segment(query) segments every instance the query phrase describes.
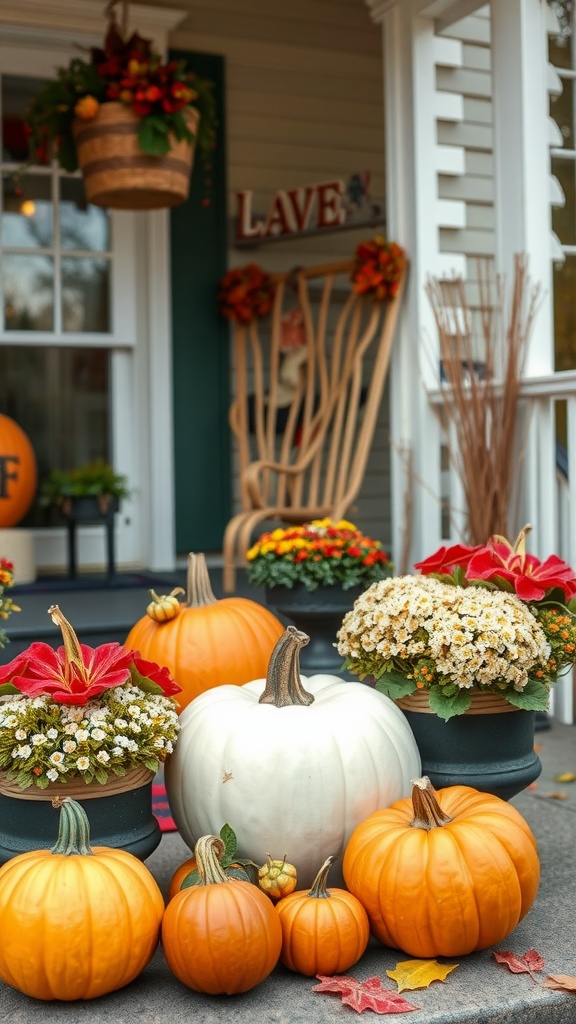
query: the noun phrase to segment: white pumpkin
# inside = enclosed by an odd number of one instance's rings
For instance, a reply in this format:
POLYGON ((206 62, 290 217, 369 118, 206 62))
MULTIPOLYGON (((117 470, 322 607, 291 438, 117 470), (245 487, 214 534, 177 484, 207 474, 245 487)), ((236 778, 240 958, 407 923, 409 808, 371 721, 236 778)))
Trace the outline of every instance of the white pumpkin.
POLYGON ((360 682, 343 682, 333 675, 299 676, 298 652, 309 637, 289 626, 274 648, 267 677, 240 686, 224 685, 197 696, 181 714, 179 739, 164 771, 171 812, 184 840, 192 849, 200 836, 219 833, 223 823, 229 823, 238 837, 237 855, 263 863, 267 856, 286 858, 298 868, 298 888, 310 887, 319 867, 330 853, 337 858, 332 885, 342 884, 339 869, 344 848, 354 828, 376 810, 410 794, 410 782, 421 775, 420 756, 411 730, 401 711, 384 695, 360 682))

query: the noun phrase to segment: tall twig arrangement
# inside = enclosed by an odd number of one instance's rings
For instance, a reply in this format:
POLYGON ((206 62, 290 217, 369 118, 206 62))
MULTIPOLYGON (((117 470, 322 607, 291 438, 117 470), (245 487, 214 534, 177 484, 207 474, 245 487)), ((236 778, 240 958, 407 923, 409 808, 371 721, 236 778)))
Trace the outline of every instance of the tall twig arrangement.
POLYGON ((493 534, 508 535, 518 460, 518 432, 522 377, 529 340, 540 294, 540 287, 531 284, 524 255, 515 256, 511 299, 507 308, 505 278, 494 273, 492 260, 480 260, 478 267, 479 305, 474 311, 468 303, 463 279, 459 276, 449 280, 429 279, 426 288, 438 329, 442 372, 440 415, 447 434, 448 456, 460 478, 466 501, 468 543, 482 544, 493 534), (476 333, 480 344, 475 344, 476 333))

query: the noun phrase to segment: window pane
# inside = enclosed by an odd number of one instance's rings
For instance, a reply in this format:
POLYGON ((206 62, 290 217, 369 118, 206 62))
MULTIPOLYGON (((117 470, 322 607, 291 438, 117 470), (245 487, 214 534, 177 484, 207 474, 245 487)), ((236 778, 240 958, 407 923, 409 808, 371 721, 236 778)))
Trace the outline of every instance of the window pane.
POLYGON ((3 161, 20 164, 28 159, 29 153, 28 137, 25 128, 25 113, 29 104, 38 91, 42 83, 39 79, 8 75, 3 75, 1 86, 3 161))
MULTIPOLYGON (((110 461, 109 350, 103 349, 2 345, 0 349, 0 408, 26 431, 34 448, 40 481, 54 468, 66 469, 100 457, 110 461)), ((26 519, 28 525, 46 522, 45 511, 36 509, 26 519)))
POLYGON ((78 178, 62 178, 60 182, 60 223, 61 243, 62 249, 87 250, 103 252, 108 251, 110 247, 109 216, 106 210, 87 203, 83 182, 78 178))
POLYGON ((78 258, 66 257, 62 261, 63 330, 67 332, 110 332, 110 269, 109 260, 102 258, 78 258))
POLYGON ((53 244, 53 207, 51 191, 51 179, 45 176, 28 174, 21 176, 15 173, 6 177, 3 182, 3 206, 1 223, 2 227, 1 239, 4 246, 43 248, 51 248, 53 244))
POLYGON ((5 254, 3 260, 5 330, 28 330, 53 331, 54 303, 54 271, 53 260, 46 256, 5 254))
POLYGON ((568 255, 563 264, 554 264, 554 319, 555 341, 555 369, 559 371, 576 368, 576 306, 574 302, 574 296, 576 292, 576 256, 568 255))

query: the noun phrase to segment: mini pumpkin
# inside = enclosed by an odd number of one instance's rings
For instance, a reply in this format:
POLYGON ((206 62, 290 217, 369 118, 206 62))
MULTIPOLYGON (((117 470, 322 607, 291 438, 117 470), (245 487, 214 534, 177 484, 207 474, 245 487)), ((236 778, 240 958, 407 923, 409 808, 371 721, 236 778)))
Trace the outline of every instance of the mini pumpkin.
POLYGON ((367 911, 372 931, 382 943, 418 958, 455 957, 491 947, 508 936, 533 905, 539 885, 540 870, 536 842, 526 821, 514 807, 499 798, 464 786, 453 786, 435 792, 427 776, 414 782, 412 797, 395 802, 390 808, 373 813, 354 830, 344 854, 343 872, 347 888, 361 901, 367 911))
POLYGON ((346 971, 362 957, 368 944, 370 929, 367 913, 359 900, 352 893, 340 888, 327 888, 327 877, 335 857, 329 856, 320 869, 309 892, 305 890, 294 892, 279 901, 276 906, 282 929, 282 940, 281 962, 291 970, 308 976, 325 975, 329 976, 346 971))
POLYGON ((204 554, 190 553, 188 557, 186 600, 175 616, 159 622, 156 612, 146 614, 132 628, 125 642, 126 648, 140 651, 143 657, 167 668, 183 690, 177 697, 182 710, 197 696, 207 690, 227 684, 241 685, 265 672, 273 647, 283 630, 282 624, 267 608, 247 598, 231 597, 217 600, 212 590, 204 554))
POLYGON ((170 968, 177 978, 193 990, 212 995, 241 993, 252 989, 269 975, 278 961, 282 943, 281 925, 272 902, 252 883, 230 878, 225 873, 220 862, 225 845, 217 835, 200 837, 195 847, 195 855, 200 876, 198 884, 180 890, 167 905, 162 925, 162 940, 165 955, 170 968))
POLYGON ((146 611, 148 616, 153 620, 157 622, 163 622, 168 621, 174 618, 180 613, 182 607, 177 595, 186 593, 183 588, 177 587, 172 590, 170 594, 158 596, 153 589, 150 592, 152 599, 148 605, 146 611))
POLYGON ((281 860, 273 860, 268 853, 266 863, 258 869, 258 884, 261 889, 274 900, 278 900, 290 894, 296 889, 297 881, 297 872, 295 866, 287 862, 285 857, 281 860))
POLYGON ((182 836, 191 849, 200 836, 217 831, 222 821, 241 823, 238 830, 238 856, 260 862, 266 850, 293 850, 300 887, 310 886, 329 849, 339 858, 353 829, 373 811, 410 792, 410 780, 420 774, 421 764, 414 737, 401 711, 384 695, 361 682, 343 682, 336 676, 299 677, 299 650, 310 639, 290 625, 279 639, 270 660, 267 678, 257 679, 243 686, 222 686, 198 696, 181 714, 178 744, 165 767, 165 781, 172 813, 182 836))
POLYGON ((88 819, 80 804, 67 797, 52 803, 61 805, 58 839, 53 849, 28 852, 12 858, 0 868, 0 979, 25 994, 38 999, 67 1001, 94 998, 126 986, 145 968, 158 945, 164 902, 158 886, 150 872, 135 856, 122 850, 105 847, 90 848, 88 819))

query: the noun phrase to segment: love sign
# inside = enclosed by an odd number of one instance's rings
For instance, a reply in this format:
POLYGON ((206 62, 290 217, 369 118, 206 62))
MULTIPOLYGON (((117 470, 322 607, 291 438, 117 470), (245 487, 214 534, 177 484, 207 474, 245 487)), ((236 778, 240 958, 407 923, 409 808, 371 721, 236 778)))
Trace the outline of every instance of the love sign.
POLYGON ((343 204, 346 191, 345 183, 341 180, 333 180, 299 188, 276 191, 265 218, 255 218, 252 211, 253 192, 249 190, 237 191, 237 226, 236 237, 238 241, 255 240, 341 226, 347 218, 347 212, 343 204))

